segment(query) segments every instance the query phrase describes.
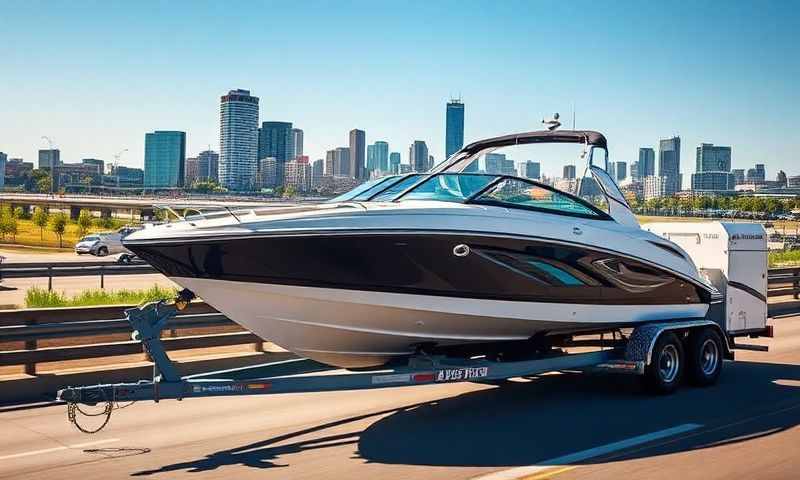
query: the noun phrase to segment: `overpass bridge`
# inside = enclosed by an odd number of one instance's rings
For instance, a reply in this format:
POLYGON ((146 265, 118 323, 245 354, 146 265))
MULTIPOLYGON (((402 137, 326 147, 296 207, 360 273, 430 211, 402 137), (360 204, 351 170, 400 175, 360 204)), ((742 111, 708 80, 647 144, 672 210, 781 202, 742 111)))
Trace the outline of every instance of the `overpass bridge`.
POLYGON ((291 204, 307 201, 320 201, 325 199, 318 197, 301 197, 288 200, 255 196, 190 195, 176 196, 111 196, 70 194, 68 195, 0 192, 0 204, 6 205, 10 204, 13 208, 22 207, 25 212, 30 212, 31 207, 40 207, 50 210, 68 212, 71 219, 76 219, 82 209, 97 213, 102 217, 107 218, 113 217, 134 220, 148 220, 154 218, 155 210, 154 205, 175 203, 183 206, 217 204, 227 206, 248 206, 261 203, 278 205, 285 204, 291 204))

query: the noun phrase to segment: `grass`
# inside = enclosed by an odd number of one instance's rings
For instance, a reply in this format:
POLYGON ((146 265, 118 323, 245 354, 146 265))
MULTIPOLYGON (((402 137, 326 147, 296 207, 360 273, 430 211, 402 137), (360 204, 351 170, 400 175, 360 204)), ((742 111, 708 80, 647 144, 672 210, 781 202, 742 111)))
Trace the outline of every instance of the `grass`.
POLYGON ((72 296, 67 296, 63 292, 51 291, 38 287, 31 287, 26 291, 25 302, 26 307, 33 308, 76 307, 106 305, 136 305, 148 302, 175 297, 177 290, 155 285, 147 290, 119 290, 113 291, 98 289, 85 290, 72 296))
POLYGON ((791 266, 800 265, 800 250, 790 250, 786 251, 770 251, 768 255, 768 263, 770 267, 791 266))
MULTIPOLYGON (((59 248, 59 243, 57 235, 49 229, 49 226, 45 228, 42 236, 38 227, 33 224, 32 220, 18 219, 18 232, 15 238, 7 234, 4 238, 0 237, 0 244, 21 245, 59 248)), ((62 244, 64 249, 72 249, 79 239, 78 229, 78 225, 70 221, 67 225, 62 244)), ((90 229, 89 233, 101 232, 115 230, 127 222, 114 221, 114 226, 111 228, 105 228, 93 225, 90 229)))

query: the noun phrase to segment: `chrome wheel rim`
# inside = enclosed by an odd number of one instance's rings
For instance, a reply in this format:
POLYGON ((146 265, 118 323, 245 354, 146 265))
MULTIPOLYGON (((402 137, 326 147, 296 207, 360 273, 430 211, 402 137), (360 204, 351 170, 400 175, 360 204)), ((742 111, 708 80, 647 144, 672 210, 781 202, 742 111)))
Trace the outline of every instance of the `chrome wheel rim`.
POLYGON ((703 343, 700 349, 700 364, 703 373, 708 376, 713 374, 716 370, 718 365, 719 359, 718 349, 716 343, 711 339, 706 339, 703 343))
POLYGON ((674 381, 678 373, 679 365, 679 357, 676 345, 670 344, 663 348, 659 356, 659 373, 662 380, 666 383, 670 383, 674 381))

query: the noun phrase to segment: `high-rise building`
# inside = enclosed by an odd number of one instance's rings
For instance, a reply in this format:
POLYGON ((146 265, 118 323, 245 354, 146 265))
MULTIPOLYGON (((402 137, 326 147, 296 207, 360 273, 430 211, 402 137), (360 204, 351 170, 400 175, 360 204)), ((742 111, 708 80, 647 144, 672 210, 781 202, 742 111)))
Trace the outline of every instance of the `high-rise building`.
POLYGON ((351 151, 349 147, 339 147, 335 150, 334 173, 335 176, 342 176, 354 178, 351 169, 353 166, 351 160, 351 151))
POLYGON ((616 178, 616 163, 612 161, 607 163, 607 172, 612 179, 616 178))
POLYGON ((291 130, 292 140, 292 150, 294 154, 292 158, 295 158, 304 154, 304 149, 303 145, 304 141, 304 133, 302 129, 294 128, 291 130))
POLYGON ((538 180, 541 176, 541 166, 539 162, 528 161, 524 163, 524 167, 525 177, 538 180))
POLYGON ((282 185, 283 180, 285 177, 284 166, 286 162, 294 158, 293 128, 291 122, 269 121, 262 122, 259 132, 258 153, 259 159, 270 157, 276 159, 277 165, 277 173, 278 185, 282 185))
POLYGON ((420 140, 415 140, 409 148, 409 161, 412 171, 417 172, 423 172, 427 171, 427 166, 429 154, 428 148, 425 142, 420 140))
POLYGON ((57 166, 61 163, 60 156, 60 149, 41 149, 38 153, 38 169, 51 169, 55 166, 57 166))
POLYGON ((502 163, 502 168, 501 173, 504 175, 517 176, 517 172, 514 160, 510 159, 504 159, 502 163))
POLYGON ((703 171, 691 175, 691 189, 694 191, 730 191, 735 189, 735 178, 733 173, 724 171, 703 171))
POLYGON ((368 172, 374 172, 387 173, 389 170, 389 146, 387 142, 383 141, 376 141, 374 144, 367 146, 367 165, 366 167, 368 172))
POLYGON ((278 179, 278 163, 276 157, 265 157, 259 160, 258 171, 256 179, 256 182, 259 188, 277 188, 282 181, 278 179))
POLYGON ((630 170, 630 174, 631 180, 635 182, 640 182, 639 161, 636 161, 631 164, 630 170))
POLYGON ((696 173, 707 172, 731 172, 731 147, 727 146, 714 146, 713 144, 703 143, 696 148, 696 173))
POLYGON ((5 184, 5 180, 6 166, 8 158, 6 153, 0 151, 0 190, 4 189, 5 184))
POLYGON ((433 167, 435 162, 435 160, 434 156, 429 154, 427 163, 427 167, 426 171, 430 171, 433 167))
POLYGON ((349 172, 350 176, 358 180, 368 179, 368 174, 365 173, 365 165, 366 145, 365 134, 364 130, 354 129, 349 132, 350 167, 349 172))
POLYGON ((671 193, 668 194, 666 188, 667 178, 659 176, 647 176, 642 179, 643 185, 643 196, 646 201, 654 198, 658 198, 671 195, 671 193))
POLYGON ((96 170, 98 175, 103 175, 105 171, 105 162, 101 159, 86 158, 81 160, 81 163, 87 165, 93 165, 96 170))
POLYGON ((185 132, 175 131, 157 131, 145 134, 144 184, 145 188, 169 188, 183 186, 185 173, 185 159, 186 136, 185 132))
POLYGON ((338 174, 337 170, 336 155, 336 150, 326 150, 326 155, 324 167, 324 176, 333 176, 338 174))
POLYGON ((758 184, 764 184, 766 180, 765 168, 764 164, 755 164, 755 167, 747 170, 746 179, 747 183, 758 184))
POLYGON ((506 154, 488 153, 484 155, 485 170, 487 174, 502 174, 503 168, 503 164, 506 160, 506 154))
POLYGON ((655 159, 655 153, 653 148, 645 147, 639 148, 638 171, 638 180, 648 176, 656 176, 655 159))
POLYGON ((446 159, 463 147, 464 139, 464 118, 465 108, 460 99, 452 99, 447 103, 446 110, 446 139, 445 144, 446 148, 445 157, 446 159))
POLYGON ((203 181, 218 181, 219 177, 218 173, 219 167, 219 154, 211 150, 207 150, 199 153, 197 158, 198 162, 198 180, 203 181))
POLYGON ((253 188, 258 168, 258 125, 259 103, 258 97, 251 96, 249 90, 232 90, 220 98, 220 144, 219 167, 219 180, 222 186, 234 191, 247 190, 253 188))
POLYGON ((658 175, 665 178, 664 187, 665 196, 670 196, 681 189, 680 156, 680 137, 676 136, 668 139, 661 139, 659 145, 659 171, 658 175))
POLYGON ((574 165, 565 165, 563 168, 563 173, 562 178, 567 179, 575 179, 576 177, 576 166, 574 165))
POLYGON ((788 183, 788 179, 786 174, 783 170, 779 170, 778 174, 776 176, 776 182, 779 187, 786 187, 788 183))
POLYGON ((400 174, 401 156, 399 152, 391 152, 389 156, 389 165, 390 163, 389 169, 392 174, 400 174))
POLYGON ((310 191, 312 178, 311 166, 308 162, 308 157, 301 156, 289 161, 285 165, 285 177, 283 183, 286 188, 293 187, 297 192, 304 193, 310 191))
POLYGON ((627 163, 623 161, 617 161, 615 170, 616 174, 615 180, 618 182, 625 180, 627 177, 627 163))
POLYGON ((324 175, 324 170, 325 160, 321 159, 316 159, 312 164, 312 179, 311 184, 312 188, 318 188, 322 182, 322 178, 324 175))
POLYGON ((735 185, 745 184, 745 170, 743 169, 733 169, 732 172, 734 179, 735 185))

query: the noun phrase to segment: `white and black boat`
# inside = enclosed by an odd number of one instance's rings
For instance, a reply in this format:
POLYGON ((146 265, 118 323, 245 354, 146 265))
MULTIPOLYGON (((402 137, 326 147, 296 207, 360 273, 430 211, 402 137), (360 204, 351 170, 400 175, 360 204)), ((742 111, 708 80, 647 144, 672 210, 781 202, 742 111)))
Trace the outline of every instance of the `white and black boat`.
POLYGON ((606 172, 607 148, 604 136, 592 131, 538 131, 483 140, 469 145, 428 173, 387 178, 365 186, 331 203, 280 208, 254 208, 188 217, 182 221, 142 230, 126 237, 124 245, 174 281, 256 334, 302 356, 345 368, 377 366, 422 350, 461 350, 476 354, 502 353, 504 346, 525 344, 560 334, 613 329, 655 321, 703 318, 720 296, 679 246, 640 228, 623 195, 606 172), (469 172, 476 158, 500 147, 541 143, 572 143, 582 145, 598 203, 526 178, 469 172))

